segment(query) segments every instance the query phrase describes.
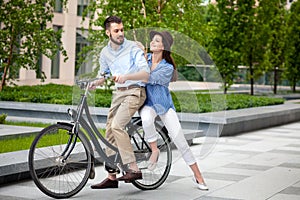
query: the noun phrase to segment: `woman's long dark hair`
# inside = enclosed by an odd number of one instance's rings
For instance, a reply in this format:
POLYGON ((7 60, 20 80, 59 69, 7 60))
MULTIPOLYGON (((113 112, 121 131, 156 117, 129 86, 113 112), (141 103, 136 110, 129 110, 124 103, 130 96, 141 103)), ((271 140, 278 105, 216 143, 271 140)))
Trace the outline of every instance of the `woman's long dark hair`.
POLYGON ((166 50, 163 50, 162 58, 164 59, 169 63, 173 65, 174 70, 173 72, 173 76, 171 80, 172 82, 177 81, 178 77, 177 73, 176 66, 175 62, 172 56, 171 57, 171 52, 166 50))

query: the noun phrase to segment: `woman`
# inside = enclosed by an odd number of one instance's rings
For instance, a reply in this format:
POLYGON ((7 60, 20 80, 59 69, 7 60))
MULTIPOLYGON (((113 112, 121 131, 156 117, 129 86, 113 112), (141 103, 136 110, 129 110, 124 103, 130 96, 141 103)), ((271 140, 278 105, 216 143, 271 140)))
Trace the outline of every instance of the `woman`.
POLYGON ((174 81, 177 79, 176 68, 174 61, 171 55, 170 49, 173 43, 173 39, 170 33, 166 31, 161 32, 151 31, 150 34, 150 50, 152 53, 147 54, 147 59, 151 72, 146 88, 147 97, 143 107, 140 111, 141 116, 146 139, 149 143, 152 150, 152 155, 150 156, 148 169, 153 170, 156 166, 160 151, 157 146, 157 134, 155 130, 154 121, 156 116, 159 115, 167 129, 172 140, 181 154, 187 165, 189 165, 194 174, 194 180, 200 190, 208 190, 208 189, 201 174, 193 154, 185 138, 178 118, 175 109, 170 92, 168 88, 170 81, 174 81))

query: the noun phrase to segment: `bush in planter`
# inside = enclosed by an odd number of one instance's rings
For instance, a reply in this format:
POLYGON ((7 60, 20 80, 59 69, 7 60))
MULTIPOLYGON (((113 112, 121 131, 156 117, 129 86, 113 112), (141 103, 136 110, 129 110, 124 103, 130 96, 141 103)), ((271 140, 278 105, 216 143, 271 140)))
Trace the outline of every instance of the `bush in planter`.
POLYGON ((7 114, 1 114, 0 117, 0 124, 4 124, 7 116, 7 114))

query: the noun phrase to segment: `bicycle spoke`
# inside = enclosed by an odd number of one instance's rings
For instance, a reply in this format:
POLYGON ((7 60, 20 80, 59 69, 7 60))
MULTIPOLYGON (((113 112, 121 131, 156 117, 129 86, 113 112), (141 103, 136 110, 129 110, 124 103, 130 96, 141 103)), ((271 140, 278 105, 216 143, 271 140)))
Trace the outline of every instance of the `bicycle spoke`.
POLYGON ((29 165, 31 174, 35 183, 41 191, 50 196, 56 198, 67 198, 72 196, 81 190, 87 182, 91 168, 91 158, 90 151, 91 147, 88 141, 84 135, 80 133, 78 138, 74 147, 67 145, 69 133, 73 127, 56 124, 43 129, 34 141, 29 154, 29 165), (70 151, 70 155, 66 153, 62 156, 66 149, 70 151), (54 137, 54 139, 48 139, 54 137))

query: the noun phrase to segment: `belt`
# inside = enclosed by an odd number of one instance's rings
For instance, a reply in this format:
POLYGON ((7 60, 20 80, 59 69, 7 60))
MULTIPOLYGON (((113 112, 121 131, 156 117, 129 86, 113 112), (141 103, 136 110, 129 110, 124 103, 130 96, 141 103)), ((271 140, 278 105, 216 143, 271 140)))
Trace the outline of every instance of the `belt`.
POLYGON ((141 85, 133 84, 135 85, 130 85, 126 87, 117 87, 117 90, 123 91, 135 88, 144 88, 144 86, 139 86, 141 85))

